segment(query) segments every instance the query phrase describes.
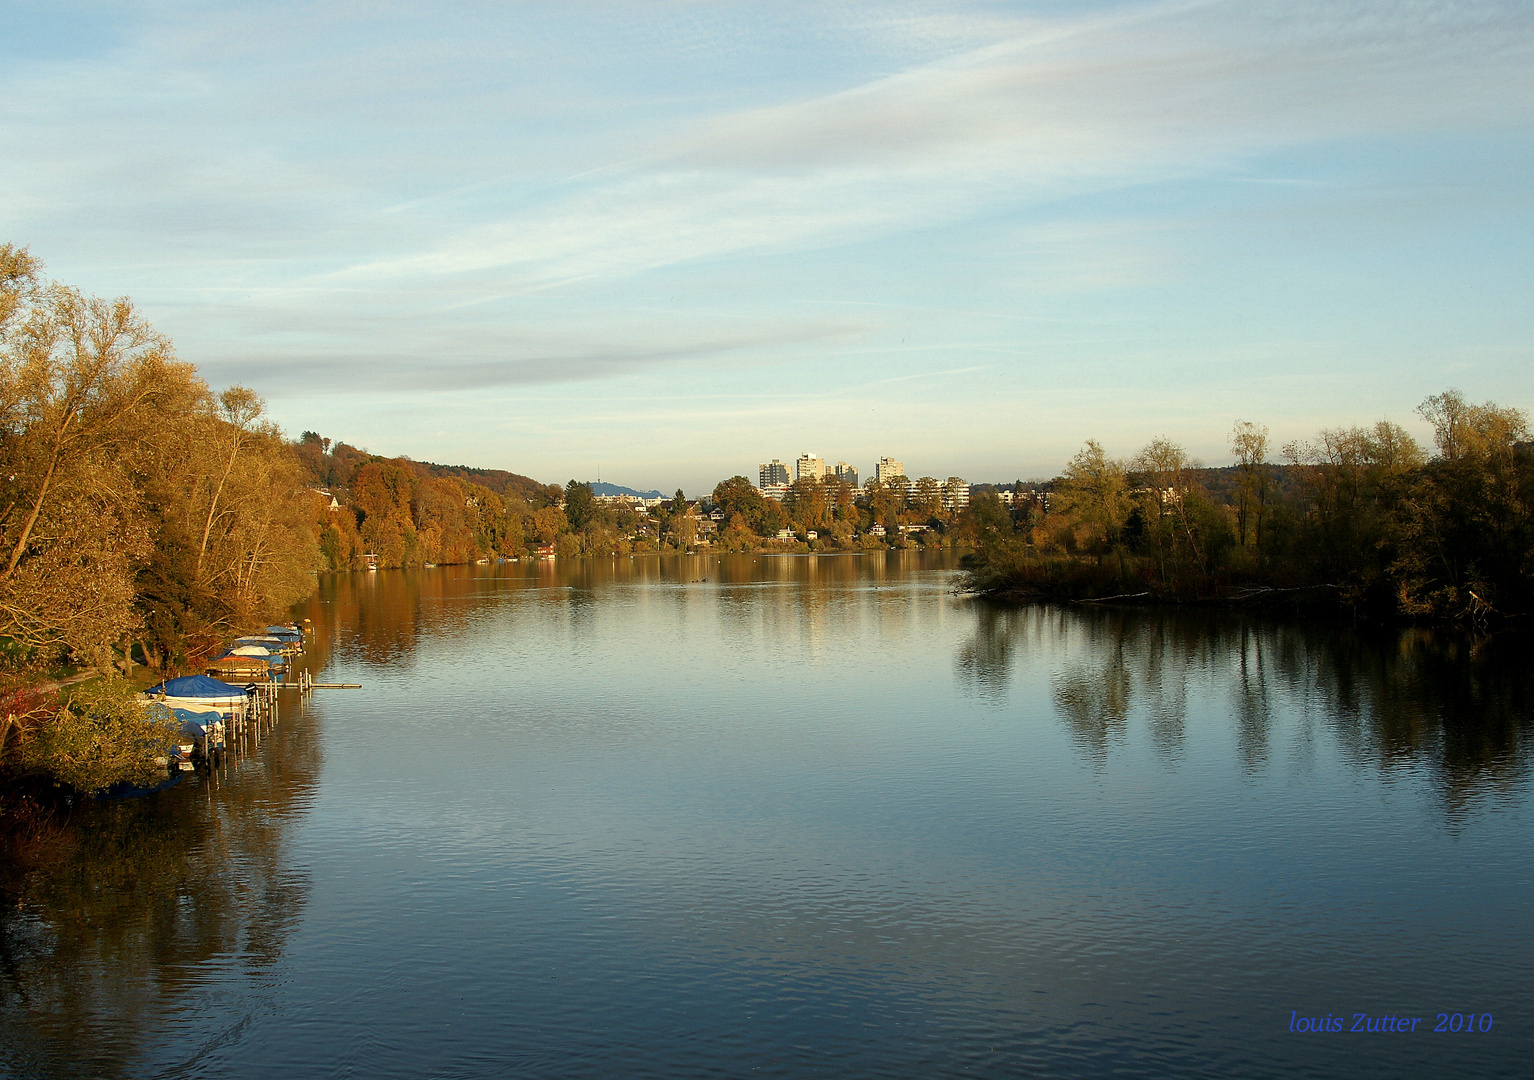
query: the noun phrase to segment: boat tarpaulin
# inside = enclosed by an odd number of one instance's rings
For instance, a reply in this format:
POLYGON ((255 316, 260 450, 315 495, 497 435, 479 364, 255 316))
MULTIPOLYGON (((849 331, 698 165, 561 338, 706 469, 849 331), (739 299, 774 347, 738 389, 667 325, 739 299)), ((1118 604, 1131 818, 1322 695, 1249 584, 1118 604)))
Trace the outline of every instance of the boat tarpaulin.
POLYGON ((219 718, 217 712, 196 712, 183 708, 176 708, 172 710, 179 722, 181 734, 194 738, 203 738, 207 735, 206 726, 211 721, 219 718))
POLYGON ((147 694, 153 696, 164 695, 162 702, 172 708, 187 708, 197 711, 213 711, 232 714, 242 711, 248 699, 244 689, 207 676, 185 676, 168 680, 147 690, 147 694))
POLYGON ((243 688, 206 676, 194 675, 170 679, 149 688, 146 692, 150 694, 163 694, 168 697, 212 699, 226 698, 243 700, 246 696, 243 688))
POLYGON ((258 645, 244 645, 230 651, 226 656, 259 658, 257 659, 281 658, 281 652, 273 651, 258 645))

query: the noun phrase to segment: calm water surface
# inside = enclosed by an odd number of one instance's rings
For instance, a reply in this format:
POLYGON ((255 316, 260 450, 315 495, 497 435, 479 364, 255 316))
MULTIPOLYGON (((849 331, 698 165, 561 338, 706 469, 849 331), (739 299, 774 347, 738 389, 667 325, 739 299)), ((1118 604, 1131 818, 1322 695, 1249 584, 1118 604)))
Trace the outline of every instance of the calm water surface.
POLYGON ((0 934, 0 1075, 24 1077, 497 1076, 1531 1076, 1534 956, 1529 773, 1534 707, 1529 642, 1272 622, 1239 614, 996 607, 951 595, 952 564, 934 556, 638 559, 333 576, 300 614, 318 626, 309 660, 318 681, 364 683, 364 690, 319 690, 236 769, 146 799, 84 807, 52 859, 8 874, 0 934), (1422 1016, 1416 1033, 1290 1033, 1291 1017, 1422 1016), (1488 1033, 1432 1034, 1439 1013, 1492 1015, 1488 1033))

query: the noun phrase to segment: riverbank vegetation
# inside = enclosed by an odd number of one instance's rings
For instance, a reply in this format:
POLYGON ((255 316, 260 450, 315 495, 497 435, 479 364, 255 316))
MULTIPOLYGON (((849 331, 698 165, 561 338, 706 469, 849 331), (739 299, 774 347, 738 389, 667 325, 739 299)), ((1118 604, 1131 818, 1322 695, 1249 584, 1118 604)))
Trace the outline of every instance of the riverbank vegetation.
POLYGON ((310 591, 316 567, 311 494, 305 491, 296 461, 255 394, 238 386, 216 394, 125 299, 106 301, 40 278, 40 268, 27 252, 6 246, 0 248, 0 525, 0 633, 9 667, 37 669, 65 662, 127 672, 138 662, 159 668, 214 645, 231 631, 283 610, 310 591))
POLYGON ((1311 440, 1286 444, 1273 461, 1266 429, 1249 422, 1237 422, 1230 439, 1237 466, 1220 472, 1217 486, 1170 440, 1156 439, 1132 459, 1112 459, 1095 440, 1087 442, 1044 498, 1020 503, 1008 514, 993 496, 980 495, 971 504, 975 550, 968 560, 966 587, 981 593, 1012 596, 1123 597, 1189 602, 1305 596, 1379 617, 1484 620, 1503 615, 1523 615, 1534 605, 1534 456, 1526 415, 1520 410, 1470 402, 1453 389, 1425 400, 1419 411, 1433 428, 1435 449, 1431 454, 1394 423, 1323 431, 1311 440))
POLYGON ((0 772, 11 778, 34 774, 91 792, 108 772, 116 779, 138 777, 168 741, 164 721, 127 704, 121 688, 78 687, 60 694, 49 678, 82 669, 129 677, 140 664, 162 674, 192 667, 232 633, 264 621, 310 593, 319 561, 313 525, 315 495, 305 487, 297 459, 255 394, 239 386, 215 393, 126 299, 104 300, 42 277, 42 267, 26 250, 0 244, 0 663, 7 681, 0 702, 0 772))
POLYGON ((141 665, 150 680, 199 668, 229 637, 272 620, 313 590, 317 572, 546 557, 698 551, 826 552, 934 545, 970 548, 965 586, 985 594, 1204 601, 1277 595, 1318 597, 1387 616, 1484 620, 1534 607, 1534 454, 1524 413, 1444 392, 1421 406, 1436 441, 1431 455, 1394 423, 1331 431, 1273 452, 1265 428, 1243 421, 1231 432, 1232 468, 1202 470, 1172 441, 1158 438, 1131 459, 1115 459, 1090 440, 1055 480, 975 490, 957 479, 895 477, 856 488, 838 477, 803 477, 772 498, 743 476, 730 477, 699 500, 603 499, 587 484, 546 485, 515 473, 381 457, 308 430, 292 442, 268 419, 262 399, 244 387, 214 391, 126 299, 104 300, 46 278, 27 250, 0 244, 0 776, 36 775, 89 791, 104 772, 136 776, 165 739, 152 716, 128 722, 109 692, 84 686, 60 696, 58 679, 83 671, 131 681, 141 665))
POLYGON ((528 543, 569 529, 566 520, 556 517, 563 491, 508 472, 451 467, 378 456, 307 430, 291 448, 309 486, 320 495, 310 503, 323 568, 337 571, 433 564, 468 563, 491 557, 517 557, 525 553, 528 543))

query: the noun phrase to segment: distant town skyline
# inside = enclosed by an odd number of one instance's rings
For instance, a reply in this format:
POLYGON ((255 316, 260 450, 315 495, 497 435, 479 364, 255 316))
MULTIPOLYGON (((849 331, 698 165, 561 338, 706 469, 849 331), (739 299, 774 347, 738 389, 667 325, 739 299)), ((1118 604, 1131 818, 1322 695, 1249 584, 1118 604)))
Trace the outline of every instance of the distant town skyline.
POLYGON ((1452 385, 1474 400, 1534 408, 1534 7, 1496 0, 1449 4, 1168 2, 616 4, 327 8, 281 1, 267 4, 10 3, 0 18, 0 239, 28 246, 52 276, 101 296, 129 295, 212 384, 251 386, 291 436, 307 428, 383 454, 512 470, 550 483, 584 475, 702 492, 772 447, 816 447, 868 469, 893 446, 933 477, 1050 477, 1091 437, 1122 457, 1164 434, 1210 465, 1228 461, 1229 429, 1238 418, 1268 425, 1275 447, 1327 427, 1393 419, 1427 442, 1416 405, 1452 385))

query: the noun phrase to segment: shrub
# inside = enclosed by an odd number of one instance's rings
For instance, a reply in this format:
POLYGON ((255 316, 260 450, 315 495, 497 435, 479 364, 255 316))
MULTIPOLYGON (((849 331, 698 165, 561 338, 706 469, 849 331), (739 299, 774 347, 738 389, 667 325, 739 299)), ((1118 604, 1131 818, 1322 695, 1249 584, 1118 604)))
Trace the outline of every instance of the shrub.
POLYGON ((140 702, 122 682, 98 682, 75 689, 54 716, 37 727, 23 748, 22 755, 25 765, 85 794, 94 794, 123 781, 146 786, 165 777, 164 759, 180 731, 175 716, 163 705, 140 702))

